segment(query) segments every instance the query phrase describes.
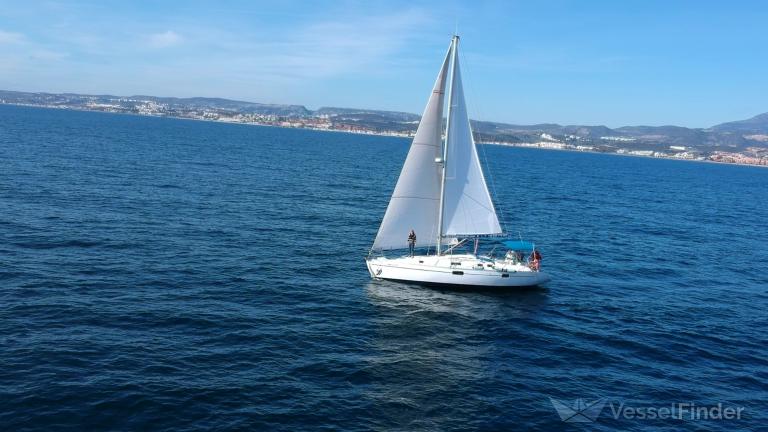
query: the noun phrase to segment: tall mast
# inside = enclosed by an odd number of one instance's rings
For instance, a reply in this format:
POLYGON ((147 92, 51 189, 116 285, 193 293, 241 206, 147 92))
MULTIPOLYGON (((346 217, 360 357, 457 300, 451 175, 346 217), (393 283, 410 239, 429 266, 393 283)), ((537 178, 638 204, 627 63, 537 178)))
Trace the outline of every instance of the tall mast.
POLYGON ((449 133, 450 127, 451 109, 453 105, 453 84, 456 66, 457 47, 459 39, 459 35, 454 35, 451 44, 451 71, 448 92, 448 105, 446 127, 446 133, 445 144, 443 148, 441 181, 439 205, 438 218, 438 233, 436 245, 436 250, 438 257, 441 253, 442 240, 443 232, 443 218, 446 174, 446 166, 448 151, 449 133))

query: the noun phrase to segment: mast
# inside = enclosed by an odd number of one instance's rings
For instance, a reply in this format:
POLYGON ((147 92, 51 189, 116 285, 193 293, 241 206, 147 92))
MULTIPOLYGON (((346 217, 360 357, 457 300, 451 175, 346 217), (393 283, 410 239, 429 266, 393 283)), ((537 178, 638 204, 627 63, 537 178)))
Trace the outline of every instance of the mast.
POLYGON ((459 39, 459 35, 454 35, 451 42, 451 71, 448 92, 448 107, 446 119, 446 133, 445 144, 443 150, 439 205, 438 216, 438 233, 436 245, 436 252, 438 257, 441 253, 443 232, 443 216, 445 191, 446 169, 446 160, 448 153, 448 137, 450 126, 451 109, 453 104, 453 84, 456 66, 457 47, 459 39))

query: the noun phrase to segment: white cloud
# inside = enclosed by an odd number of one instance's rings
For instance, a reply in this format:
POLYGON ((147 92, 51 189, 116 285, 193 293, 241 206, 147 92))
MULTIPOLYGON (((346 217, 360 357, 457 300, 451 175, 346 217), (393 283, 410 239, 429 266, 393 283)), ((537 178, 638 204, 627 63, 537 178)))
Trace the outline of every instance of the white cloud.
MULTIPOLYGON (((213 20, 202 25, 195 21, 145 22, 136 27, 116 27, 109 31, 102 31, 101 20, 92 26, 61 25, 47 27, 41 40, 50 41, 44 44, 29 39, 32 34, 6 50, 0 44, 0 54, 12 54, 22 71, 17 74, 18 87, 35 87, 46 81, 60 83, 60 87, 80 92, 98 92, 122 94, 151 94, 177 96, 205 95, 281 103, 290 102, 312 104, 334 103, 328 97, 336 83, 348 77, 355 80, 376 78, 390 80, 422 60, 415 52, 435 38, 432 31, 439 22, 431 13, 420 8, 378 11, 377 12, 350 10, 329 11, 317 16, 300 17, 297 22, 230 25, 213 20), (57 62, 60 66, 44 69, 41 64, 57 62)), ((10 66, 5 62, 0 67, 0 72, 10 66)), ((442 36, 439 51, 444 51, 442 36)), ((354 103, 354 97, 349 95, 350 104, 354 103)))
POLYGON ((177 45, 183 41, 183 37, 177 33, 171 30, 164 31, 166 32, 152 34, 148 38, 149 45, 154 48, 165 48, 177 45))
POLYGON ((69 56, 69 54, 65 52, 55 51, 44 49, 39 49, 31 52, 30 57, 31 59, 47 61, 56 61, 61 60, 69 56))
POLYGON ((218 57, 215 66, 208 63, 198 65, 199 70, 225 65, 227 75, 235 75, 240 72, 261 81, 271 81, 277 84, 287 84, 302 81, 335 77, 364 72, 377 73, 413 59, 406 56, 397 57, 407 45, 422 34, 422 30, 430 20, 428 14, 416 9, 382 15, 366 16, 351 14, 337 17, 333 19, 261 34, 257 33, 244 36, 224 30, 215 30, 204 35, 193 32, 189 40, 190 44, 208 45, 206 51, 218 57))
POLYGON ((18 65, 23 63, 27 60, 42 61, 47 62, 58 61, 70 56, 67 52, 56 49, 50 49, 44 45, 28 38, 22 34, 0 30, 0 46, 4 45, 3 52, 7 55, 6 60, 14 59, 12 62, 18 65))
POLYGON ((11 32, 0 30, 0 44, 14 44, 23 42, 25 40, 24 35, 19 33, 11 32))
POLYGON ((281 65, 302 76, 327 76, 356 71, 372 66, 389 59, 407 44, 426 20, 426 16, 419 11, 412 10, 386 16, 366 17, 355 17, 341 21, 325 22, 313 25, 301 32, 298 39, 293 41, 293 47, 279 56, 285 63, 281 65))

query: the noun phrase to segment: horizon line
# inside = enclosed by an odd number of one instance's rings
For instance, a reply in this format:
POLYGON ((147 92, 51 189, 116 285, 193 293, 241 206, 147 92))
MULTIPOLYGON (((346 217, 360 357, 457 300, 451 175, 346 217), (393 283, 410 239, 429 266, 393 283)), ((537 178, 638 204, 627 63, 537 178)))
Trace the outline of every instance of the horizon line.
MULTIPOLYGON (((172 99, 219 99, 234 102, 268 106, 285 106, 302 107, 308 111, 315 112, 325 108, 330 108, 393 113, 414 115, 420 118, 423 116, 414 112, 369 108, 347 107, 324 105, 314 109, 308 108, 306 104, 292 103, 257 102, 218 96, 160 96, 140 93, 129 95, 124 95, 105 93, 79 93, 67 91, 63 92, 37 91, 14 90, 0 89, 1 92, 60 95, 95 96, 107 96, 123 98, 136 97, 146 97, 172 99)), ((669 123, 656 125, 648 124, 627 124, 620 126, 612 127, 605 124, 580 124, 576 123, 540 122, 528 124, 501 122, 501 121, 470 119, 472 121, 478 122, 502 124, 512 126, 519 126, 523 127, 547 125, 553 125, 561 127, 577 126, 588 127, 603 127, 614 130, 626 127, 651 127, 655 128, 672 127, 676 127, 693 130, 708 130, 726 123, 738 122, 751 119, 768 113, 768 111, 743 119, 722 121, 721 123, 705 127, 695 127, 681 126, 669 123)))

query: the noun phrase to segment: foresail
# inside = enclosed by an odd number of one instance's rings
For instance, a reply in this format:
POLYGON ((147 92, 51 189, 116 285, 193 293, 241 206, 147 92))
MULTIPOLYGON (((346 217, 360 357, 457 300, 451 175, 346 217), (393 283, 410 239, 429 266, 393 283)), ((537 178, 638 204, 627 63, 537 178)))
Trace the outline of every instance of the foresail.
POLYGON ((451 104, 449 124, 446 163, 446 174, 443 219, 443 236, 498 234, 502 232, 484 177, 473 138, 468 116, 463 92, 458 55, 453 64, 454 72, 451 91, 451 104))
POLYGON ((413 229, 418 237, 417 246, 435 245, 438 233, 437 220, 438 219, 441 176, 440 166, 435 159, 442 156, 442 128, 444 97, 450 54, 449 50, 439 73, 395 188, 373 245, 373 249, 391 249, 406 248, 409 229, 413 229))

